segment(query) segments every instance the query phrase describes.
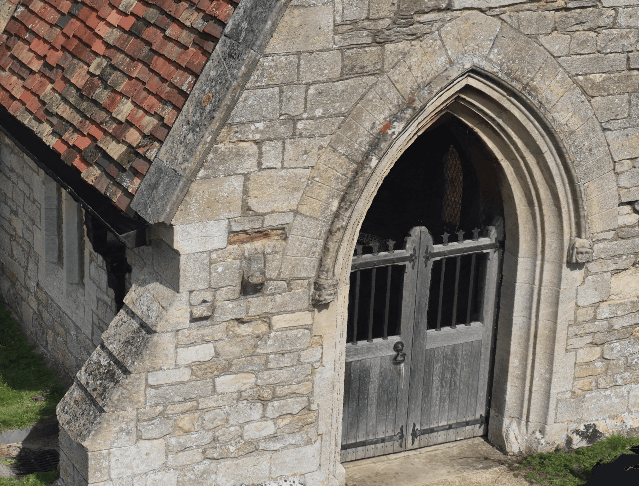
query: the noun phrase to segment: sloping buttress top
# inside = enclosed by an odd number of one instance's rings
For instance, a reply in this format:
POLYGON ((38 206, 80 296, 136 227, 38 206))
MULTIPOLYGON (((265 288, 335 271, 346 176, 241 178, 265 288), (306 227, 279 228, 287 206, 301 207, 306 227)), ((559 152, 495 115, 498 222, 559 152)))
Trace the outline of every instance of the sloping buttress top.
POLYGON ((80 170, 82 179, 106 196, 121 210, 130 213, 129 204, 177 117, 237 5, 234 0, 82 0, 73 3, 67 0, 6 0, 18 5, 0 37, 0 103, 8 112, 33 131, 42 140, 60 154, 62 161, 80 170))

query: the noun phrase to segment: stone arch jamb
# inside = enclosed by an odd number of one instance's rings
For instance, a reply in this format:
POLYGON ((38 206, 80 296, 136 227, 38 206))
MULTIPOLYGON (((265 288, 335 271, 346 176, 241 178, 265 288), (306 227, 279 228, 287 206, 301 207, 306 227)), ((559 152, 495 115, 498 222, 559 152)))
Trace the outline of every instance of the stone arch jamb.
MULTIPOLYGON (((511 451, 543 449, 564 441, 567 425, 555 422, 556 395, 571 388, 574 354, 565 352, 567 324, 574 320, 576 290, 584 275, 580 265, 566 265, 572 238, 588 239, 591 233, 603 232, 614 224, 608 209, 600 205, 597 195, 615 190, 610 153, 588 102, 552 58, 537 45, 501 22, 474 12, 451 23, 431 39, 410 48, 404 58, 392 69, 406 78, 421 62, 437 72, 425 83, 418 84, 414 90, 403 90, 393 71, 382 77, 369 91, 384 99, 379 93, 392 82, 404 100, 395 106, 394 116, 376 133, 371 131, 356 140, 350 119, 343 125, 332 146, 346 157, 349 149, 338 149, 349 139, 366 158, 341 199, 327 237, 316 287, 316 302, 330 303, 326 314, 337 326, 335 387, 340 397, 343 380, 343 341, 350 256, 361 223, 382 180, 406 147, 444 112, 450 112, 471 127, 494 153, 502 169, 500 184, 510 213, 506 219, 507 241, 498 346, 492 419, 489 434, 492 440, 511 451), (510 35, 521 41, 538 65, 524 76, 514 76, 509 67, 515 65, 499 45, 500 35, 506 44, 510 35), (489 29, 493 30, 491 41, 454 55, 454 44, 462 36, 481 38, 489 29), (533 81, 543 70, 554 73, 542 88, 533 81), (438 43, 443 39, 446 53, 425 50, 424 43, 438 43), (580 105, 579 120, 569 114, 566 104, 580 105), (503 86, 515 87, 522 100, 503 86), (457 37, 451 41, 450 32, 457 30, 457 37)), ((339 420, 334 418, 336 436, 333 442, 339 453, 339 420)), ((526 71, 526 61, 516 60, 526 71)), ((370 109, 366 102, 368 94, 360 104, 370 109)), ((339 400, 337 416, 342 412, 339 400)))

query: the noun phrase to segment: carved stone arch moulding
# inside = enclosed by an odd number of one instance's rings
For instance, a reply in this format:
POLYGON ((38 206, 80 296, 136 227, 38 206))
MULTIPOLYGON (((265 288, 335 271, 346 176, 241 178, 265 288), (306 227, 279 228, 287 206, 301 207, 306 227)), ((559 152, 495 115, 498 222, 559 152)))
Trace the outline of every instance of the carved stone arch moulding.
MULTIPOLYGON (((542 180, 551 179, 556 197, 564 211, 560 216, 566 229, 565 240, 560 242, 563 262, 582 263, 590 258, 589 245, 590 235, 614 228, 616 223, 617 192, 612 160, 603 132, 587 99, 562 68, 545 49, 504 22, 477 12, 469 12, 423 39, 394 44, 399 60, 389 71, 379 77, 355 106, 336 134, 314 170, 304 195, 317 200, 315 182, 328 186, 333 194, 327 200, 325 213, 333 216, 328 229, 315 284, 314 302, 321 305, 335 299, 339 276, 338 256, 346 231, 358 218, 354 209, 371 183, 377 188, 390 168, 409 144, 447 110, 462 119, 485 140, 482 130, 489 126, 512 150, 512 156, 527 159, 523 176, 533 188, 542 180)), ((540 206, 531 206, 534 220, 544 219, 540 206)))
MULTIPOLYGON (((586 97, 545 49, 501 21, 475 12, 466 14, 423 39, 394 45, 398 61, 389 71, 378 77, 352 110, 313 169, 298 209, 304 217, 313 216, 327 228, 314 295, 314 304, 328 304, 326 315, 334 316, 337 336, 345 336, 350 263, 359 228, 381 183, 405 149, 444 113, 452 114, 472 129, 494 155, 499 165, 498 181, 504 202, 506 230, 492 399, 488 432, 490 440, 511 452, 545 450, 565 441, 568 425, 557 411, 557 394, 571 390, 575 353, 566 352, 567 327, 574 321, 576 291, 583 279, 583 265, 566 265, 588 260, 590 235, 615 228, 618 198, 611 156, 600 126, 586 97)), ((343 363, 335 362, 335 370, 343 370, 343 363)))

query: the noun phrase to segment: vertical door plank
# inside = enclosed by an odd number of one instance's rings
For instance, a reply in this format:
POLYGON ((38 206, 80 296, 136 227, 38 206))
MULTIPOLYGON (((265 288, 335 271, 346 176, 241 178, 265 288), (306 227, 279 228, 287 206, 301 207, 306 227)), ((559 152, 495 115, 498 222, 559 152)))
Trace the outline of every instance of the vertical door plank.
MULTIPOLYGON (((357 432, 356 441, 362 441, 367 439, 368 402, 368 398, 370 375, 370 363, 371 359, 364 359, 359 362, 359 382, 357 424, 357 432)), ((360 459, 364 457, 365 451, 365 447, 355 449, 355 459, 360 459)))
MULTIPOLYGON (((468 405, 471 369, 470 368, 470 360, 472 348, 472 342, 464 342, 461 346, 460 384, 458 403, 459 401, 458 416, 460 421, 469 420, 469 409, 468 405)), ((467 432, 465 428, 459 428, 456 439, 464 439, 467 432)))
MULTIPOLYGON (((367 438, 377 438, 377 402, 379 391, 380 378, 379 375, 381 357, 369 359, 370 364, 369 369, 369 384, 366 423, 367 430, 366 435, 367 438)), ((373 457, 375 453, 375 445, 366 447, 365 457, 373 457)))
MULTIPOLYGON (((359 413, 358 407, 359 403, 359 370, 361 361, 353 361, 351 368, 351 385, 349 413, 348 428, 348 439, 347 443, 352 443, 357 441, 357 421, 359 413)), ((352 460, 353 453, 353 449, 348 449, 348 456, 349 460, 352 460)))
MULTIPOLYGON (((427 349, 424 365, 423 382, 423 386, 422 390, 423 394, 423 398, 421 406, 420 421, 419 429, 424 429, 432 426, 433 406, 433 398, 432 394, 433 390, 433 373, 435 350, 433 349, 427 349)), ((419 442, 419 448, 428 445, 429 435, 424 435, 418 438, 419 442)), ((412 431, 412 424, 409 425, 412 431)))
MULTIPOLYGON (((451 347, 451 376, 447 423, 452 424, 459 421, 458 415, 459 403, 460 370, 461 366, 461 344, 457 344, 452 346, 451 347)), ((456 438, 457 429, 452 429, 446 433, 446 441, 454 441, 456 438)))

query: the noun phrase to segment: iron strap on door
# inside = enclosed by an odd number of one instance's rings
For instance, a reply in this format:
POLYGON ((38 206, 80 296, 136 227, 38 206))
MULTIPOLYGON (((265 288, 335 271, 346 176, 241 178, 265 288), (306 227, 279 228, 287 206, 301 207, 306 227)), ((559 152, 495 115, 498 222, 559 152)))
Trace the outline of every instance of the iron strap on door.
POLYGON ((412 442, 413 446, 418 437, 430 434, 459 428, 477 425, 483 425, 487 423, 487 421, 483 414, 477 419, 470 420, 439 426, 431 427, 423 429, 417 429, 414 422, 411 434, 412 442))
POLYGON ((403 444, 404 434, 403 429, 404 429, 403 425, 400 426, 400 430, 397 434, 390 436, 378 438, 369 439, 341 445, 341 449, 344 450, 353 449, 357 448, 371 446, 391 442, 397 442, 401 445, 403 444))

